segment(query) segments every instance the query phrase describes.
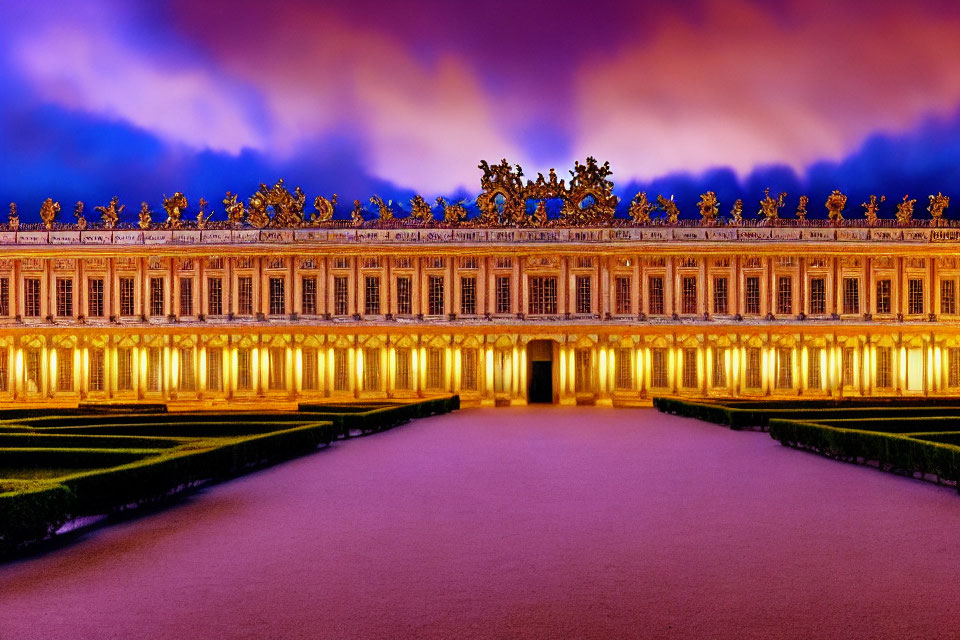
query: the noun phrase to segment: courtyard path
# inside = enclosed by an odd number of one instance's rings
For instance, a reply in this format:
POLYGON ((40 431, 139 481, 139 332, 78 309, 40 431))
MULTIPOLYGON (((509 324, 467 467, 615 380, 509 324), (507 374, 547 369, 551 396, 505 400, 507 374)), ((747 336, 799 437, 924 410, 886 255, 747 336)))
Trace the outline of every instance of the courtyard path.
POLYGON ((332 448, 199 492, 169 509, 92 531, 65 548, 0 566, 0 637, 5 640, 143 638, 670 638, 952 638, 960 632, 960 497, 954 491, 780 447, 765 434, 741 432, 645 409, 529 407, 461 412, 430 418, 378 435, 335 444, 332 448))

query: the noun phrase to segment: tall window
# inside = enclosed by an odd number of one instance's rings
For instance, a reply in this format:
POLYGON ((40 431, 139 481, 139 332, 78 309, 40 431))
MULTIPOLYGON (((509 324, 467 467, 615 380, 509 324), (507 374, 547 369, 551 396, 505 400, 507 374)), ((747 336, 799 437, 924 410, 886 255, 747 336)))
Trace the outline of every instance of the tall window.
POLYGON ((844 314, 860 314, 859 295, 859 278, 843 278, 843 295, 842 306, 844 314))
POLYGON ((879 314, 888 314, 892 312, 892 285, 891 280, 887 279, 877 280, 876 295, 876 312, 879 314))
POLYGON ((412 279, 408 276, 402 276, 397 278, 396 287, 397 285, 397 311, 399 315, 412 315, 412 279))
POLYGON ((317 277, 303 277, 301 283, 301 312, 305 315, 317 315, 317 277))
POLYGON ((664 314, 664 282, 662 276, 651 276, 648 281, 649 293, 648 312, 652 315, 660 315, 664 314))
POLYGON ((64 348, 60 348, 56 350, 57 356, 57 376, 58 380, 57 387, 58 391, 65 392, 69 392, 74 390, 74 368, 73 349, 64 348))
POLYGON ((396 367, 394 384, 396 389, 403 390, 408 390, 411 388, 410 379, 410 372, 411 354, 409 348, 400 347, 396 349, 396 367))
POLYGON ((196 391, 196 374, 194 354, 194 347, 184 347, 179 349, 179 389, 183 391, 196 391))
POLYGON ((892 387, 892 364, 891 347, 876 347, 876 387, 879 389, 888 389, 892 387))
POLYGON ((334 348, 334 358, 333 387, 335 391, 348 391, 350 383, 349 364, 349 356, 347 348, 334 348))
POLYGON ((208 291, 208 300, 207 311, 209 315, 218 316, 223 314, 223 304, 222 281, 221 277, 212 277, 207 279, 208 291))
POLYGON ((131 347, 117 348, 117 387, 118 391, 133 391, 133 356, 131 347))
POLYGON ((776 387, 779 389, 791 389, 793 384, 792 349, 788 348, 777 348, 777 368, 776 387))
POLYGON ((960 386, 960 348, 953 347, 948 349, 948 367, 947 386, 954 387, 960 386))
POLYGON ((746 352, 746 364, 745 387, 751 389, 758 389, 761 387, 762 375, 762 366, 761 349, 757 347, 749 347, 746 352))
POLYGON ((5 277, 0 279, 0 316, 10 316, 10 306, 9 299, 10 297, 9 278, 5 277))
POLYGON ((251 349, 247 348, 239 348, 237 351, 237 389, 241 391, 251 390, 253 377, 252 358, 251 349))
POLYGON ((715 277, 713 281, 714 285, 713 290, 713 313, 720 315, 728 314, 728 281, 727 277, 715 277))
POLYGON ((348 314, 349 305, 348 304, 349 297, 348 280, 348 276, 334 276, 334 314, 340 316, 344 316, 348 314))
POLYGON ((286 374, 285 349, 282 347, 270 347, 268 351, 268 388, 271 390, 284 390, 286 387, 286 374))
POLYGON ((626 315, 632 313, 632 301, 631 297, 632 291, 632 279, 628 276, 615 277, 615 313, 619 315, 626 315))
POLYGON ((843 386, 851 386, 855 384, 854 350, 852 347, 844 347, 841 351, 841 378, 843 386))
POLYGON ((154 277, 150 279, 150 312, 152 316, 162 316, 164 313, 164 279, 161 277, 154 277))
POLYGON ((370 347, 365 347, 363 350, 363 389, 370 391, 379 391, 381 388, 381 367, 380 348, 370 347))
POLYGON ((281 277, 271 277, 269 280, 269 294, 270 298, 269 311, 271 315, 282 315, 286 313, 285 302, 285 279, 281 277))
POLYGON ((711 385, 715 388, 727 387, 726 360, 727 349, 722 347, 717 347, 713 349, 713 355, 711 385))
POLYGON ((131 316, 135 314, 135 281, 134 277, 129 276, 119 277, 119 290, 120 316, 131 316))
POLYGON ((216 348, 207 348, 206 353, 206 389, 220 393, 223 389, 223 349, 218 347, 216 348))
POLYGON ((304 348, 302 352, 302 380, 301 378, 302 389, 306 391, 315 391, 319 390, 318 364, 318 350, 314 348, 304 348))
POLYGON ((750 276, 745 279, 745 314, 756 315, 760 314, 761 305, 760 302, 760 278, 757 276, 750 276))
POLYGON ((683 355, 682 380, 682 386, 686 388, 697 388, 698 384, 697 373, 698 373, 697 348, 683 348, 683 355))
POLYGON ((681 281, 682 298, 681 299, 681 313, 686 314, 693 314, 697 313, 697 278, 694 276, 684 276, 681 281))
POLYGON ((628 390, 633 389, 633 349, 629 347, 618 347, 615 352, 616 356, 616 365, 615 388, 621 390, 628 390))
POLYGON ((510 276, 496 276, 496 293, 495 297, 496 301, 496 314, 509 314, 511 311, 511 280, 510 276))
POLYGON ((250 276, 240 276, 237 280, 237 289, 238 315, 248 316, 253 314, 253 278, 250 276))
POLYGON ((426 354, 426 389, 441 389, 443 386, 443 366, 444 350, 441 348, 432 347, 427 349, 426 354))
POLYGON ((192 316, 194 312, 193 299, 193 278, 188 277, 184 278, 180 278, 179 313, 180 317, 192 316))
POLYGON ((381 310, 380 281, 380 276, 366 276, 365 280, 364 301, 365 299, 364 311, 366 315, 379 315, 381 310))
POLYGON ((56 315, 60 317, 72 317, 73 313, 73 278, 56 278, 56 315))
POLYGON ((460 388, 467 390, 478 390, 477 369, 477 349, 471 348, 466 348, 461 351, 461 365, 460 388))
POLYGON ((651 386, 655 388, 665 388, 669 386, 669 380, 667 360, 667 350, 664 348, 652 348, 650 352, 651 358, 651 386))
POLYGON ((778 278, 777 305, 777 314, 788 315, 793 314, 792 297, 792 278, 789 276, 782 276, 778 278))
POLYGON ((810 279, 810 315, 822 315, 826 313, 826 293, 825 278, 819 277, 815 277, 810 279))
POLYGON ((591 364, 591 350, 588 348, 579 348, 575 350, 575 392, 590 392, 593 388, 593 383, 592 376, 593 370, 591 364))
POLYGON ((147 392, 158 392, 162 390, 162 351, 160 347, 150 347, 147 352, 147 392))
POLYGON ((576 314, 588 314, 592 312, 592 299, 591 276, 576 276, 575 284, 576 286, 576 314))
POLYGON ((89 350, 88 373, 88 387, 90 391, 103 391, 105 387, 105 364, 104 349, 94 349, 89 350))
POLYGON ((5 392, 9 390, 9 375, 8 350, 0 350, 0 390, 5 392))
POLYGON ((956 314, 956 281, 952 279, 943 279, 940 283, 940 313, 951 315, 956 314))
POLYGON ((923 280, 918 278, 911 278, 908 282, 908 314, 924 314, 923 287, 923 280))
POLYGON ((531 315, 548 315, 557 313, 557 281, 556 277, 548 276, 530 276, 529 281, 529 306, 528 310, 531 315))
POLYGON ((461 286, 460 297, 460 313, 464 315, 475 315, 477 311, 476 282, 476 277, 462 277, 460 281, 461 286))
POLYGON ((444 312, 444 276, 430 275, 428 282, 428 315, 442 315, 444 312))
POLYGON ((41 368, 41 356, 40 349, 36 348, 29 348, 24 350, 23 354, 24 360, 24 380, 27 391, 33 393, 39 392, 41 380, 40 374, 41 368))
POLYGON ((39 317, 41 312, 41 282, 39 278, 24 278, 24 315, 27 317, 39 317))
POLYGON ((811 389, 820 389, 822 384, 821 375, 821 347, 811 347, 808 349, 807 378, 807 386, 811 389))

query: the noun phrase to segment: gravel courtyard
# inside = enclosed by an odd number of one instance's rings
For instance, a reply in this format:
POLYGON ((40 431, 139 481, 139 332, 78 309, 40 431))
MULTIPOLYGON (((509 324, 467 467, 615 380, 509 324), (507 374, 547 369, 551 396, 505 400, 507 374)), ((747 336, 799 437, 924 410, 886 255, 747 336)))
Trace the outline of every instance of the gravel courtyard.
POLYGON ((952 490, 787 449, 759 432, 738 432, 645 409, 531 407, 466 411, 425 419, 382 434, 356 439, 197 493, 167 509, 92 531, 64 548, 0 566, 0 639, 199 638, 769 638, 949 638, 960 628, 960 497, 952 490))

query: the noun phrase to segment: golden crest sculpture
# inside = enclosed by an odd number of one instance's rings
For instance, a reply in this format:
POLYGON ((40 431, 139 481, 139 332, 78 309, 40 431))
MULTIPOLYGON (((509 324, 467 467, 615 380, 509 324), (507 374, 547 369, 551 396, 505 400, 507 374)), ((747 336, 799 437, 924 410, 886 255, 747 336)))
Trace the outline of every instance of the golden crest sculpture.
POLYGON ((41 204, 40 216, 45 229, 49 230, 52 229, 55 223, 56 217, 61 208, 59 202, 54 202, 52 198, 48 198, 41 204))
POLYGON ((333 216, 335 211, 338 196, 335 192, 330 200, 322 196, 317 196, 313 202, 315 211, 311 214, 311 222, 314 224, 326 224, 333 220, 333 216))
POLYGON ((238 196, 230 191, 227 191, 222 202, 225 208, 227 215, 227 220, 229 225, 235 228, 239 228, 243 225, 246 212, 244 204, 242 200, 238 201, 238 196))
POLYGON ((395 218, 392 206, 392 200, 386 203, 379 195, 374 195, 369 200, 377 209, 377 222, 382 223, 387 222, 395 218))
POLYGON ((448 204, 443 197, 437 197, 437 204, 443 209, 444 219, 445 223, 453 226, 458 225, 467 217, 468 213, 463 204, 462 200, 452 204, 448 204))
POLYGON ((410 201, 411 210, 410 215, 410 220, 418 221, 427 224, 431 223, 433 220, 433 214, 432 209, 430 206, 421 195, 417 194, 410 201))
POLYGON ((103 226, 106 229, 115 229, 122 213, 126 205, 119 205, 119 200, 118 196, 114 196, 106 207, 102 206, 96 206, 94 210, 100 212, 103 226))
POLYGON ((713 226, 716 222, 719 211, 717 198, 715 192, 708 191, 700 196, 700 200, 697 204, 700 212, 702 226, 713 226))
POLYGON ((897 204, 896 218, 898 225, 903 227, 911 225, 914 208, 917 199, 909 199, 909 195, 904 195, 902 201, 903 202, 897 204))
POLYGON ((168 199, 164 194, 163 202, 163 206, 167 214, 167 218, 164 224, 164 228, 175 229, 179 229, 182 225, 181 215, 188 205, 188 201, 182 192, 176 192, 168 199))
POLYGON ((838 190, 834 190, 828 197, 826 201, 825 206, 828 211, 828 216, 831 222, 836 226, 842 225, 844 219, 842 214, 847 202, 847 196, 838 190))
POLYGON ((886 200, 885 195, 880 196, 879 201, 876 195, 872 194, 869 198, 869 201, 860 205, 864 208, 865 218, 868 226, 876 226, 879 219, 878 212, 880 204, 886 200))
POLYGON ((944 210, 949 206, 950 198, 939 192, 936 196, 932 195, 929 196, 929 205, 927 209, 931 216, 931 226, 943 226, 945 223, 943 219, 944 210))
POLYGON ((770 196, 770 189, 769 187, 764 190, 765 197, 760 201, 760 209, 757 214, 764 216, 764 222, 768 224, 775 224, 779 219, 779 210, 784 204, 787 194, 786 192, 781 192, 777 198, 775 199, 770 196))
POLYGON ((645 225, 651 222, 651 213, 655 207, 647 198, 645 190, 636 194, 631 202, 628 212, 628 214, 634 224, 639 225, 645 225))
POLYGON ((672 196, 668 199, 661 195, 657 196, 658 209, 663 212, 663 220, 665 220, 666 224, 675 225, 679 218, 679 209, 672 196))

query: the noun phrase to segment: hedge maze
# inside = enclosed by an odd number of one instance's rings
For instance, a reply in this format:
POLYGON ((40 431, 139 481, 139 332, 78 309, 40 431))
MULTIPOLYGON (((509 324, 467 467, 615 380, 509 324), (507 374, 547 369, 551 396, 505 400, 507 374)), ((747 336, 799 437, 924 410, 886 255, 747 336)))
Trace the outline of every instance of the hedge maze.
POLYGON ((66 523, 90 516, 109 515, 140 505, 171 499, 189 489, 307 453, 338 440, 392 428, 416 418, 459 409, 459 397, 453 396, 412 403, 322 404, 301 404, 298 411, 283 412, 191 413, 167 413, 165 407, 125 407, 107 411, 84 408, 60 410, 0 410, 0 555, 12 554, 27 544, 51 537, 66 523))
POLYGON ((878 400, 867 398, 844 400, 776 401, 733 401, 709 400, 687 401, 674 398, 654 398, 654 405, 661 411, 726 425, 733 429, 750 428, 768 430, 772 438, 787 446, 812 451, 834 459, 873 466, 883 470, 942 483, 955 484, 960 492, 960 398, 930 398, 878 400))

